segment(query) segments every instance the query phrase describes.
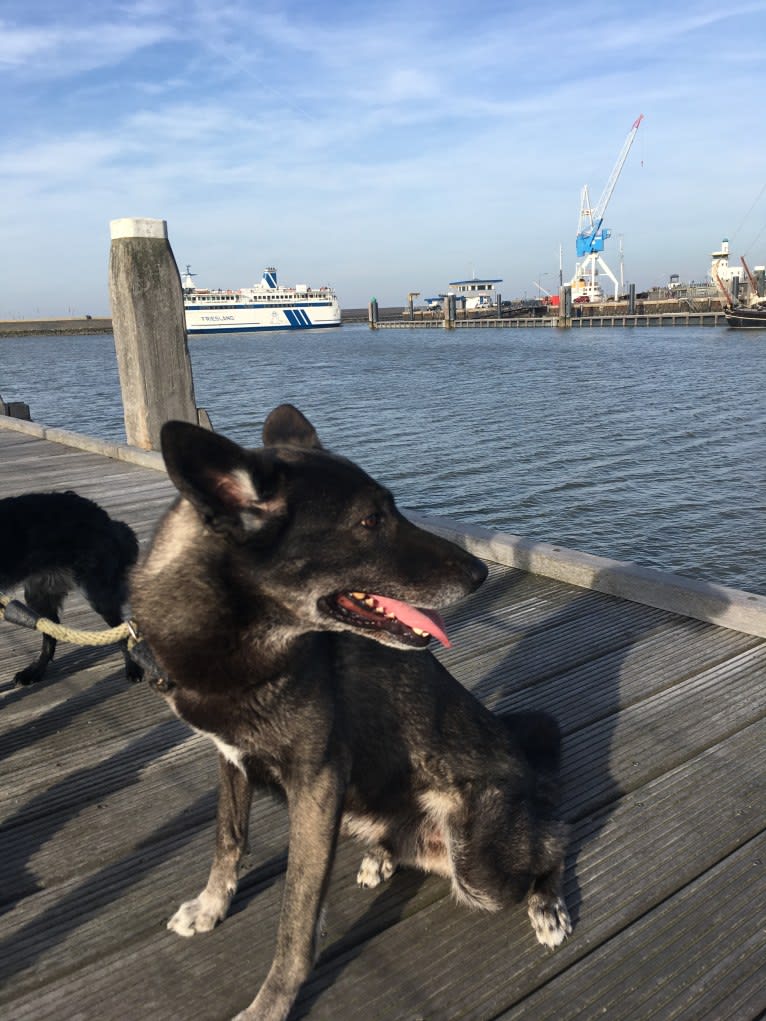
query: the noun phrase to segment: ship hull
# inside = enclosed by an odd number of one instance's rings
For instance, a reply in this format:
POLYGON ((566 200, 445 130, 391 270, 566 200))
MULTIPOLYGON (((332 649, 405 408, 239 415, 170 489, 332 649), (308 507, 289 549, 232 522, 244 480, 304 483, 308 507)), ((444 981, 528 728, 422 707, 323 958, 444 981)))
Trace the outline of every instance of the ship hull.
POLYGON ((298 303, 288 305, 268 304, 247 304, 217 308, 206 307, 202 308, 188 302, 185 306, 186 329, 189 334, 268 331, 273 330, 298 330, 341 326, 341 315, 339 306, 334 302, 298 303))
POLYGON ((766 307, 762 306, 756 306, 752 307, 742 306, 744 307, 724 308, 724 314, 726 318, 727 324, 730 328, 741 329, 766 329, 766 307))

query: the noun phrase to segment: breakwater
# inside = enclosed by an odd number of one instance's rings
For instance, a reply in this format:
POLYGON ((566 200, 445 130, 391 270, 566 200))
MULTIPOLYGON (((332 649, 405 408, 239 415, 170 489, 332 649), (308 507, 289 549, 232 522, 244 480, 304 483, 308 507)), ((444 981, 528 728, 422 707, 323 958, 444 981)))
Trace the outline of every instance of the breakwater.
POLYGON ((0 320, 0 337, 23 336, 46 336, 65 335, 73 336, 112 333, 112 321, 110 317, 98 317, 86 316, 59 318, 8 320, 0 320))

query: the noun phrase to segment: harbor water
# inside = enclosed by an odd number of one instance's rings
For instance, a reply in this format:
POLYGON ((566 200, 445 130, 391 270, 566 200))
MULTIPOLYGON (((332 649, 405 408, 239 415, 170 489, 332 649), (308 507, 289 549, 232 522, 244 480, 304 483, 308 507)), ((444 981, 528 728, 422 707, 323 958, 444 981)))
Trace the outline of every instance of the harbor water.
MULTIPOLYGON (((294 402, 313 422, 326 446, 350 457, 391 488, 404 509, 451 518, 762 593, 766 592, 766 333, 744 334, 721 328, 370 331, 366 326, 348 325, 338 329, 192 337, 189 342, 198 405, 208 410, 215 428, 246 445, 258 446, 264 415, 281 401, 294 402)), ((26 401, 35 421, 105 438, 125 440, 113 338, 108 336, 0 338, 0 392, 6 401, 26 401)))

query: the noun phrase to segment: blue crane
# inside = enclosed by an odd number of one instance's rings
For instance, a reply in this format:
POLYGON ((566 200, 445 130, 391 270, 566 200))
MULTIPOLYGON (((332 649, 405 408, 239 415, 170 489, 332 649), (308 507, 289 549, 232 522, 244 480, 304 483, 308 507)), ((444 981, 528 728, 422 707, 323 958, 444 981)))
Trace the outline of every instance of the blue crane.
POLYGON ((584 201, 581 207, 580 221, 576 241, 577 256, 581 257, 604 250, 604 242, 612 233, 602 226, 605 212, 643 117, 642 113, 634 122, 628 135, 597 205, 592 210, 589 206, 587 184, 583 190, 584 201))
POLYGON ((584 261, 577 264, 572 284, 580 283, 582 293, 590 296, 592 301, 600 291, 597 281, 597 264, 600 264, 615 284, 615 298, 617 294, 617 283, 616 279, 599 255, 604 249, 604 243, 611 236, 611 232, 603 226, 605 213, 618 179, 643 117, 642 113, 634 122, 624 143, 614 167, 598 202, 595 207, 591 207, 587 184, 582 188, 580 217, 576 239, 576 256, 584 261), (591 284, 587 286, 586 279, 588 268, 590 268, 591 284))

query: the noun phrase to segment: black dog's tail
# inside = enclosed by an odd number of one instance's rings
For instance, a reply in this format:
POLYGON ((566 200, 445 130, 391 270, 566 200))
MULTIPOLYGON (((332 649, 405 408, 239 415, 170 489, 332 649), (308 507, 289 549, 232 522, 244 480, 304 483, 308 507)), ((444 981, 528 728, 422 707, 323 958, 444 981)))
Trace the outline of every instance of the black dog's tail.
POLYGON ((502 718, 511 739, 512 744, 524 754, 535 776, 534 789, 534 799, 545 815, 555 810, 560 799, 559 773, 561 761, 561 733, 558 723, 550 714, 540 711, 529 711, 511 714, 502 718))
POLYGON ((138 560, 139 546, 137 538, 131 527, 122 521, 111 519, 111 525, 112 533, 118 546, 121 557, 126 567, 132 566, 138 560))

